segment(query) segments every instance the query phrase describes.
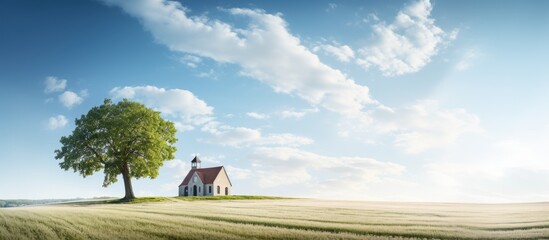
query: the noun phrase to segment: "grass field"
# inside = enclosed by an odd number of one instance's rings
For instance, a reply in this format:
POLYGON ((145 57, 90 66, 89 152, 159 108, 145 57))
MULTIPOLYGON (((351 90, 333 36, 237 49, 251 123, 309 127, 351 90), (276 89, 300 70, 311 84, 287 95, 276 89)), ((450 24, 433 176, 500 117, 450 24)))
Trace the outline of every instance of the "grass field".
POLYGON ((115 204, 104 201, 15 208, 0 209, 0 239, 212 239, 372 239, 417 238, 472 239, 483 238, 530 239, 549 238, 549 203, 505 204, 439 204, 417 203, 364 202, 330 201, 303 199, 255 199, 251 196, 248 200, 236 199, 209 199, 219 201, 198 201, 202 199, 160 198, 145 199, 131 204, 115 204))

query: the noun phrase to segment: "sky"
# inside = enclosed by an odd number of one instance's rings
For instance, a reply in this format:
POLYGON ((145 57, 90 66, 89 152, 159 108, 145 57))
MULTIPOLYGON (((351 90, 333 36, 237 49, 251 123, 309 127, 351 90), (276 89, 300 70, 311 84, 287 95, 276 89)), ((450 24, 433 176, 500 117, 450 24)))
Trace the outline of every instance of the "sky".
POLYGON ((202 167, 225 166, 233 186, 233 194, 286 196, 350 200, 473 202, 528 202, 549 200, 549 77, 549 1, 332 1, 253 1, 83 0, 25 1, 7 0, 0 4, 0 199, 28 199, 123 196, 123 181, 103 189, 101 172, 85 178, 74 172, 61 170, 53 152, 60 147, 59 138, 71 134, 76 119, 108 98, 118 101, 125 98, 142 103, 159 112, 177 127, 176 159, 165 162, 157 178, 133 180, 136 196, 175 196, 195 154, 202 159, 202 167))

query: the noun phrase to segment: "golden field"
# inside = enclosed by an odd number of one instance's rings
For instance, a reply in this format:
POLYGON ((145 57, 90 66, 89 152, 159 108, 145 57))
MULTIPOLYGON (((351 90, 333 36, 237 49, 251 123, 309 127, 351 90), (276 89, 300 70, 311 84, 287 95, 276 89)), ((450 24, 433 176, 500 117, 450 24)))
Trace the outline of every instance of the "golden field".
POLYGON ((166 198, 159 202, 146 202, 127 204, 117 204, 100 201, 0 209, 0 239, 395 239, 439 238, 444 239, 474 239, 483 238, 506 239, 530 239, 549 238, 549 203, 499 204, 410 203, 337 201, 302 199, 230 200, 207 201, 198 199, 190 201, 179 198, 166 198))

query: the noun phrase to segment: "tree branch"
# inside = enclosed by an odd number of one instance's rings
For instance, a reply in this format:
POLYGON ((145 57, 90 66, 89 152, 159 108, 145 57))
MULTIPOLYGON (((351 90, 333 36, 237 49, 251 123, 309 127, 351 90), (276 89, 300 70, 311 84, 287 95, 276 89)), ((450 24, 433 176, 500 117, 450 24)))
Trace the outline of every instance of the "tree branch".
POLYGON ((107 164, 106 162, 100 154, 94 149, 88 145, 86 145, 86 148, 92 152, 92 153, 96 155, 101 163, 105 165, 107 164))

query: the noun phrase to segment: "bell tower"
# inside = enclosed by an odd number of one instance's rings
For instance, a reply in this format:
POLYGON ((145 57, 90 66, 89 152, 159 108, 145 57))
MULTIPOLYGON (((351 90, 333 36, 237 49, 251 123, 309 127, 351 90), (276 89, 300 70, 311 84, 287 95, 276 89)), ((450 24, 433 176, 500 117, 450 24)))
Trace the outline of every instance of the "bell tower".
POLYGON ((197 169, 201 167, 201 160, 195 155, 194 159, 191 161, 191 165, 192 169, 197 169))

